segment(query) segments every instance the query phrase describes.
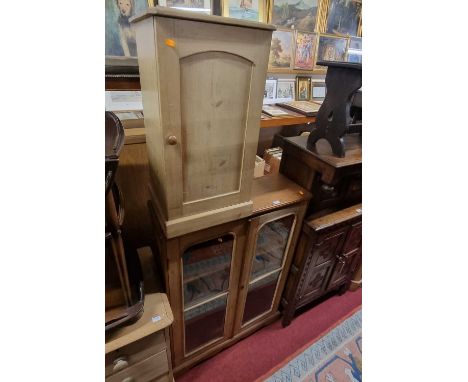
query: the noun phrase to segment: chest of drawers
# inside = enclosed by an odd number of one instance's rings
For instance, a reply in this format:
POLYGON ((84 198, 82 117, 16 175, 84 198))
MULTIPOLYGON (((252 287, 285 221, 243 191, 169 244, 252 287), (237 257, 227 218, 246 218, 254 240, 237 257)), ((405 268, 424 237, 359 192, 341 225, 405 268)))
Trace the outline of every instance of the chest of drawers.
POLYGON ((161 382, 165 381, 172 382, 173 380, 170 350, 169 328, 173 321, 173 316, 166 295, 161 293, 154 293, 145 295, 144 313, 141 318, 134 324, 119 329, 109 334, 106 340, 105 372, 106 382, 161 382))

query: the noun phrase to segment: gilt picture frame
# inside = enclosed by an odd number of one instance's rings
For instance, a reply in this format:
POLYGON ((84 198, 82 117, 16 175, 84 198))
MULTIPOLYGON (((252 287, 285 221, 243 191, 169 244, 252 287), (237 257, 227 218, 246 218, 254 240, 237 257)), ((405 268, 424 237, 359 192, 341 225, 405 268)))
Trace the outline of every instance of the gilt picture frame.
POLYGON ((360 36, 362 9, 362 0, 328 0, 328 5, 327 20, 325 32, 329 34, 343 35, 346 36, 360 36))
POLYGON ((267 21, 267 0, 222 0, 222 16, 227 17, 252 21, 265 22, 267 21))
POLYGON ((298 76, 297 78, 296 76, 296 101, 306 101, 310 100, 311 96, 311 78, 309 77, 298 76))
POLYGON ((295 38, 294 69, 309 70, 313 70, 315 61, 316 48, 317 40, 317 34, 315 33, 299 31, 296 31, 295 38))
MULTIPOLYGON (((317 50, 316 57, 316 62, 321 61, 332 61, 345 62, 347 57, 348 37, 342 37, 334 35, 324 34, 320 34, 318 38, 317 50)), ((324 69, 324 67, 315 64, 314 69, 324 69)))
POLYGON ((317 27, 319 23, 318 19, 320 14, 319 10, 321 1, 328 1, 326 0, 270 0, 269 19, 268 17, 269 23, 273 24, 281 28, 294 29, 298 29, 311 32, 317 31, 317 27))
POLYGON ((272 33, 272 37, 270 50, 270 54, 268 66, 269 70, 273 69, 292 69, 292 65, 294 54, 294 31, 278 29, 272 33))

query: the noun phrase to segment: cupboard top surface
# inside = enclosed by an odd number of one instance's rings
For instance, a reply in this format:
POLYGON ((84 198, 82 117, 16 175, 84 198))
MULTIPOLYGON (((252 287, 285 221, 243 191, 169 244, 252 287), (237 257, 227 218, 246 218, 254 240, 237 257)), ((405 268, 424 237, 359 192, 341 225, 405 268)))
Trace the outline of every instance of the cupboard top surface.
POLYGON ((332 226, 361 216, 362 214, 362 204, 358 204, 348 208, 326 215, 322 217, 311 220, 306 222, 306 225, 315 230, 321 230, 332 226))
POLYGON ((177 9, 159 6, 157 6, 148 8, 145 12, 130 19, 131 23, 137 22, 152 16, 164 17, 209 23, 235 26, 239 27, 250 28, 274 31, 276 28, 274 25, 257 22, 224 17, 220 16, 199 14, 194 12, 179 10, 177 9))
POLYGON ((312 194, 308 191, 287 178, 280 173, 272 175, 267 175, 253 180, 252 185, 251 197, 253 204, 253 209, 252 214, 277 209, 292 204, 308 200, 311 198, 312 194))

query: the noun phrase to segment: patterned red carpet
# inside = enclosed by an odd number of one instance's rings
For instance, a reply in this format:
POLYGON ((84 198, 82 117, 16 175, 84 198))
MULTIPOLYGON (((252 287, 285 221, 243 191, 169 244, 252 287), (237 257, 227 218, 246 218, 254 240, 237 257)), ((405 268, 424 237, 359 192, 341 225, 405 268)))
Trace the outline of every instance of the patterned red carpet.
POLYGON ((316 339, 312 341, 300 350, 257 380, 257 382, 362 382, 362 313, 360 306, 354 311, 316 339))
POLYGON ((266 327, 190 370, 175 380, 179 382, 251 382, 263 376, 274 368, 282 364, 332 326, 347 316, 362 303, 362 296, 361 289, 355 292, 348 292, 341 296, 334 296, 303 313, 298 315, 288 327, 282 328, 280 320, 266 327))

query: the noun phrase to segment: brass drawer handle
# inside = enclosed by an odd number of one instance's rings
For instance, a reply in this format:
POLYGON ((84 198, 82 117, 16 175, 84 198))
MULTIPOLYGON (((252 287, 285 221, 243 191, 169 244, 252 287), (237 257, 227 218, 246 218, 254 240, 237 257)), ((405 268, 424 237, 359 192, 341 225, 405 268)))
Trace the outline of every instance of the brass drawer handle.
POLYGON ((127 358, 128 357, 123 356, 114 360, 113 365, 114 363, 113 372, 116 372, 121 370, 129 366, 129 364, 127 358))
POLYGON ((126 377, 126 378, 121 381, 123 382, 135 382, 135 379, 132 377, 126 377))

